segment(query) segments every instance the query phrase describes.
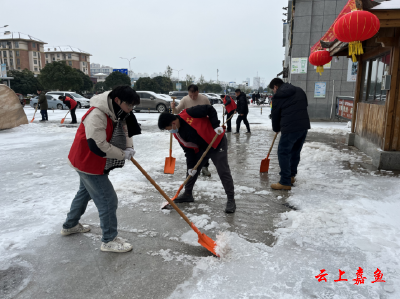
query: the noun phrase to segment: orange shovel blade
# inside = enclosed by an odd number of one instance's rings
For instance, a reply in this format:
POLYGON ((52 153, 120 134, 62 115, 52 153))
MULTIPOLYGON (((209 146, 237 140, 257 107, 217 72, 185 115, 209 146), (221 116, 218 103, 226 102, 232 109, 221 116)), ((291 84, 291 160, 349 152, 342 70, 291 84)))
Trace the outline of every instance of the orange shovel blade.
MULTIPOLYGON (((166 201, 161 207, 161 209, 172 209, 172 207, 169 203, 169 202, 166 201)), ((172 200, 170 201, 174 201, 178 196, 180 192, 183 188, 183 185, 181 185, 178 190, 174 197, 170 199, 172 200)))
POLYGON ((270 160, 268 156, 267 158, 266 158, 261 161, 260 172, 261 173, 263 173, 268 172, 269 168, 269 166, 270 160))
POLYGON ((192 223, 191 226, 194 231, 198 234, 198 243, 208 250, 216 256, 220 257, 219 256, 215 251, 216 246, 217 246, 216 242, 206 235, 200 232, 196 226, 192 223))
POLYGON ((35 118, 33 117, 31 121, 30 120, 31 124, 33 122, 35 118))
POLYGON ((65 119, 64 117, 61 121, 61 124, 63 124, 65 120, 65 119))
POLYGON ((165 161, 164 173, 167 174, 174 174, 174 173, 176 158, 171 157, 167 157, 165 161))

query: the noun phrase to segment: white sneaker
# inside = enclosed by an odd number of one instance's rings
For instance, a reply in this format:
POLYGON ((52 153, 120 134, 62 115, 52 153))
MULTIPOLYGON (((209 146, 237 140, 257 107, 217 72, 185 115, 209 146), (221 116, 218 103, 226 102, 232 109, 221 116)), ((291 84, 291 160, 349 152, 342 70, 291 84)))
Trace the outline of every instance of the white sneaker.
POLYGON ((107 243, 102 242, 101 249, 101 251, 110 252, 115 252, 119 253, 131 251, 133 248, 133 246, 129 243, 125 242, 128 240, 118 237, 117 236, 114 240, 107 243))
POLYGON ((90 231, 91 230, 89 226, 87 225, 83 225, 79 223, 76 226, 70 229, 62 229, 61 234, 65 236, 68 235, 76 233, 85 233, 90 231))

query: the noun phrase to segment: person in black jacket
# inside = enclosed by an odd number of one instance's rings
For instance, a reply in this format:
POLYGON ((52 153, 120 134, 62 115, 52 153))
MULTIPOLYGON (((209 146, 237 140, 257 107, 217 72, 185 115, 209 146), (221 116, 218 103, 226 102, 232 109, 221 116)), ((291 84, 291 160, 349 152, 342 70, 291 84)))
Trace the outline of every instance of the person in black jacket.
POLYGON ((235 92, 237 99, 237 110, 238 116, 236 122, 236 132, 233 134, 239 134, 241 122, 243 119, 243 121, 246 126, 247 130, 246 134, 251 134, 250 127, 247 118, 247 116, 249 112, 247 99, 245 93, 241 92, 241 90, 236 88, 235 92))
POLYGON ((193 169, 209 145, 205 138, 211 141, 215 134, 223 135, 216 140, 206 156, 198 168, 199 170, 205 164, 206 158, 210 158, 214 164, 216 168, 221 181, 227 195, 227 202, 225 210, 226 213, 234 213, 236 209, 234 194, 234 186, 228 162, 227 153, 227 140, 223 129, 220 125, 216 111, 214 107, 210 105, 197 105, 182 111, 179 115, 175 115, 167 113, 162 113, 159 118, 158 125, 161 130, 168 130, 178 141, 185 153, 187 166, 187 175, 191 176, 188 182, 185 186, 185 191, 174 200, 175 203, 190 202, 194 201, 192 193, 193 188, 198 176, 199 172, 193 169))
POLYGON ((310 121, 307 109, 308 104, 307 97, 304 91, 300 88, 284 82, 279 78, 274 78, 268 86, 274 91, 273 102, 273 106, 271 114, 272 118, 272 126, 274 132, 281 132, 281 136, 278 148, 278 157, 281 170, 280 174, 281 178, 279 183, 270 185, 272 189, 281 190, 291 190, 291 186, 295 181, 295 177, 297 173, 297 168, 300 161, 300 153, 310 127, 310 121))
POLYGON ((255 92, 253 92, 252 97, 252 104, 256 104, 256 96, 255 92))

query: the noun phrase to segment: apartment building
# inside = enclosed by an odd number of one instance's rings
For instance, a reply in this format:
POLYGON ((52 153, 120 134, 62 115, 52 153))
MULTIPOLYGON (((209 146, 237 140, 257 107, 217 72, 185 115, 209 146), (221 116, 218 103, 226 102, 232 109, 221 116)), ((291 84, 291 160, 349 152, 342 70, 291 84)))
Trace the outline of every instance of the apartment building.
POLYGON ((81 49, 69 46, 47 46, 44 48, 45 56, 45 63, 47 64, 56 61, 66 61, 67 65, 80 70, 87 75, 90 76, 90 58, 91 54, 82 50, 81 49))
POLYGON ((90 75, 93 76, 94 76, 99 73, 105 74, 107 76, 113 72, 113 67, 101 65, 97 63, 91 63, 90 66, 90 75))
POLYGON ((0 64, 6 64, 7 70, 20 70, 27 69, 39 75, 41 69, 44 67, 44 48, 45 42, 30 35, 18 32, 11 32, 9 35, 0 35, 0 64))

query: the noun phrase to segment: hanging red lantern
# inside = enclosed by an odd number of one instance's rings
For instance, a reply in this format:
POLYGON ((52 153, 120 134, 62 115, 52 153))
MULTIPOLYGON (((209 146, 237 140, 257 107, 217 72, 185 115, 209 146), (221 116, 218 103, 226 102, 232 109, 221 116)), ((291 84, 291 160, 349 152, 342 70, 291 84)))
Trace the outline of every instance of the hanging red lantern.
POLYGON ((335 24, 333 30, 334 35, 339 41, 349 43, 349 56, 352 56, 353 62, 356 62, 357 60, 355 55, 360 55, 364 53, 361 42, 371 38, 379 31, 380 27, 380 22, 378 18, 373 14, 369 12, 361 10, 355 10, 338 19, 335 24))
POLYGON ((321 75, 324 70, 323 67, 326 64, 332 61, 332 57, 331 57, 329 52, 325 50, 319 50, 321 51, 316 51, 310 54, 309 61, 312 65, 317 66, 317 68, 316 72, 317 72, 321 75))

